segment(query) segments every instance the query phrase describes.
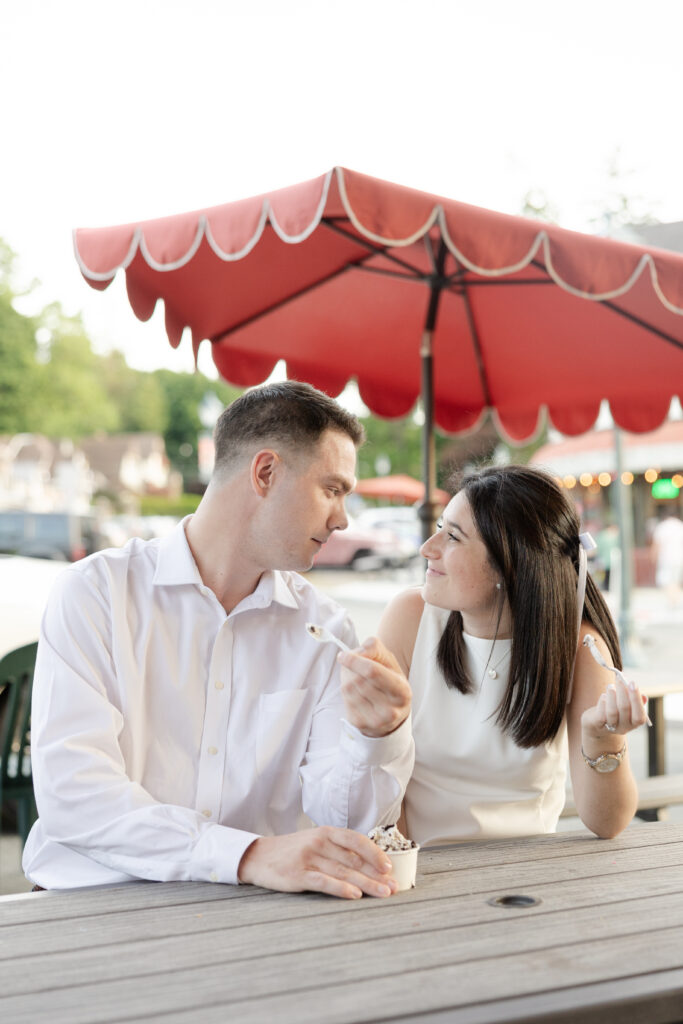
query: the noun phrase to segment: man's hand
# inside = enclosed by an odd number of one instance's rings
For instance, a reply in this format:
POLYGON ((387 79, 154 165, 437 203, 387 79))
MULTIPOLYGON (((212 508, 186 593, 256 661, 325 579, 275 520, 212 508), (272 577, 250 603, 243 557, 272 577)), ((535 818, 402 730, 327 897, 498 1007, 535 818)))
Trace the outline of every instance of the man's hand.
POLYGON ((255 884, 278 891, 317 891, 349 899, 358 899, 365 893, 372 896, 387 897, 397 890, 397 884, 391 875, 391 862, 385 853, 365 835, 349 829, 325 826, 285 835, 260 837, 247 848, 239 864, 238 875, 240 882, 255 884))
POLYGON ((379 737, 387 735, 399 727, 409 714, 411 702, 410 686, 395 657, 378 639, 370 637, 355 651, 341 653, 337 658, 342 667, 342 679, 341 688, 348 720, 366 736, 379 737))

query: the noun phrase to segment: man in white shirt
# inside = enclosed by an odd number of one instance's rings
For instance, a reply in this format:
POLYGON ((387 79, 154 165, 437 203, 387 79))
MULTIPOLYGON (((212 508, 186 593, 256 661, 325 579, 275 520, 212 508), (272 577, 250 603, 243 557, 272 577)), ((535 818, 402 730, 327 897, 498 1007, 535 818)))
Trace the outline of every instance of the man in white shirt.
POLYGON ((225 410, 217 423, 215 473, 197 511, 162 541, 131 540, 124 548, 101 552, 65 570, 52 592, 42 625, 33 694, 32 762, 39 817, 26 844, 23 865, 28 878, 41 888, 65 888, 135 879, 241 881, 287 891, 313 889, 349 898, 390 895, 395 889, 387 856, 362 833, 396 819, 413 763, 409 688, 398 671, 390 687, 376 688, 370 648, 355 659, 364 683, 340 681, 336 645, 316 642, 305 630, 306 621, 321 623, 352 647, 357 641, 347 614, 293 570, 307 569, 332 531, 347 526, 343 500, 355 483, 356 450, 363 437, 359 422, 331 399, 307 385, 289 382, 252 389, 225 410))

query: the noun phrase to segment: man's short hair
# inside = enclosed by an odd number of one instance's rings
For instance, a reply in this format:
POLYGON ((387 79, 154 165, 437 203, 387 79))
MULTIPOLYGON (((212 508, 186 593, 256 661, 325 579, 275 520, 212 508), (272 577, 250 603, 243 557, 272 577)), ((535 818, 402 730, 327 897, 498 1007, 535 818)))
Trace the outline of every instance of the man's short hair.
POLYGON ((264 446, 286 447, 292 451, 302 452, 315 446, 325 431, 330 429, 345 433, 357 449, 363 442, 365 437, 363 428, 357 417, 342 408, 335 400, 308 384, 294 381, 287 381, 260 386, 248 390, 223 411, 216 424, 214 435, 215 449, 215 472, 230 470, 239 459, 264 446))

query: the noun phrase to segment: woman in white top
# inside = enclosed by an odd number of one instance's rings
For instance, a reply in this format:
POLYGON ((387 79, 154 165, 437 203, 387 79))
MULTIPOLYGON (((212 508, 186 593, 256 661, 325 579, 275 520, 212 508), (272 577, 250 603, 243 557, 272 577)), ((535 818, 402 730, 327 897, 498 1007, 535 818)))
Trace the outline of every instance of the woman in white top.
POLYGON ((591 633, 606 663, 622 667, 616 630, 602 595, 586 571, 586 558, 579 536, 579 519, 571 500, 550 475, 523 465, 482 469, 464 476, 434 535, 421 548, 428 565, 424 586, 403 592, 389 604, 379 626, 379 640, 368 641, 357 653, 341 654, 345 687, 353 687, 356 672, 382 686, 388 673, 403 672, 412 684, 416 763, 404 802, 406 833, 417 842, 527 835, 554 831, 564 802, 567 754, 576 807, 585 825, 600 837, 614 837, 630 822, 637 805, 637 789, 629 764, 625 735, 645 722, 644 700, 633 683, 627 686, 596 661, 582 641, 591 633))

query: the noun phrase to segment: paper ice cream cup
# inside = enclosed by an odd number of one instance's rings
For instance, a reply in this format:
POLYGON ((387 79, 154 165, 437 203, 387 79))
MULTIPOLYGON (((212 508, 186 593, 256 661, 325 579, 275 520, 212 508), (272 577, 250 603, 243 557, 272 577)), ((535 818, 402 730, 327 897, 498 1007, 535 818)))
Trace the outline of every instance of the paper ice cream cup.
POLYGON ((417 860, 419 845, 412 848, 403 850, 386 851, 392 863, 392 874, 398 884, 398 891, 403 891, 415 887, 416 880, 417 860))

